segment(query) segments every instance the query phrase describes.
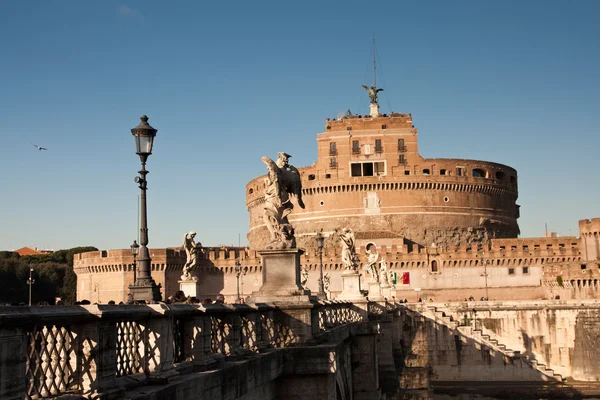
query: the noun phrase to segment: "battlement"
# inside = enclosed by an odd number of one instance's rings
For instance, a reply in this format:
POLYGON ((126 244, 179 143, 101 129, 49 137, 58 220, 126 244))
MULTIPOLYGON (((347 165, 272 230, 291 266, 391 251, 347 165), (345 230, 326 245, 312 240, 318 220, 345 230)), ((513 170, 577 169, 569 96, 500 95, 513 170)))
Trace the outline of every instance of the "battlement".
POLYGON ((590 219, 587 219, 579 220, 579 230, 582 236, 583 235, 590 234, 594 234, 598 235, 599 232, 600 234, 600 218, 594 218, 590 219))
POLYGON ((393 114, 382 114, 377 117, 373 117, 369 115, 347 115, 343 117, 334 119, 326 119, 326 132, 341 131, 346 131, 355 129, 359 130, 386 129, 407 128, 411 129, 414 128, 411 114, 391 113, 393 114))

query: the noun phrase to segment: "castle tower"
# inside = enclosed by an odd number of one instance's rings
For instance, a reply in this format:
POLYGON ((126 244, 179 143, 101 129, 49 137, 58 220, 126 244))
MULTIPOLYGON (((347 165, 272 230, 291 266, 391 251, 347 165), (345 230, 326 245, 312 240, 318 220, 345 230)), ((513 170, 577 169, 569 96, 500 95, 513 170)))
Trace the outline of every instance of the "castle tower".
MULTIPOLYGON (((299 247, 310 249, 314 247, 314 235, 321 230, 329 237, 342 227, 353 227, 358 239, 385 239, 389 244, 427 246, 434 243, 443 248, 457 247, 461 243, 476 243, 495 238, 516 238, 520 232, 517 222, 519 216, 517 170, 505 165, 486 161, 442 158, 430 159, 420 156, 418 146, 418 133, 411 114, 380 114, 376 95, 383 89, 365 86, 371 100, 371 113, 367 115, 347 115, 334 119, 326 119, 324 132, 317 134, 317 161, 311 166, 300 168, 306 209, 295 209, 289 218, 295 228, 299 247)), ((262 219, 263 207, 263 177, 259 177, 246 184, 246 203, 250 218, 248 238, 252 248, 261 248, 268 235, 262 219)), ((335 238, 326 242, 326 246, 339 247, 335 238)))

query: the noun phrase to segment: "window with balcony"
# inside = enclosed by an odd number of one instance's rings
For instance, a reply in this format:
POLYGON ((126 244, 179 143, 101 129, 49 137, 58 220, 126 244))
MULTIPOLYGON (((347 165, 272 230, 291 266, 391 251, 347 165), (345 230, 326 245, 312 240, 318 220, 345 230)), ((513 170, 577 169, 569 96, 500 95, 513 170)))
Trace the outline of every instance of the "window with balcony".
POLYGON ((405 152, 406 150, 404 139, 398 139, 398 151, 401 152, 405 152))
POLYGON ((332 156, 337 155, 336 142, 330 142, 329 145, 329 155, 332 156))
POLYGON ((355 154, 360 154, 360 148, 359 141, 355 140, 353 141, 352 142, 352 153, 355 154))
POLYGON ((376 139, 375 142, 375 153, 383 153, 383 148, 381 139, 376 139))

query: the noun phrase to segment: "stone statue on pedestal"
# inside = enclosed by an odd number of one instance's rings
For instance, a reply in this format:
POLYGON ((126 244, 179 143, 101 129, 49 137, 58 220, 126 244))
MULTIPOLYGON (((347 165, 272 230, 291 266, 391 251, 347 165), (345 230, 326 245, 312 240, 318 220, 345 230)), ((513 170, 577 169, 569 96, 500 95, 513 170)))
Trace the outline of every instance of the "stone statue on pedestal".
POLYGON ((378 283, 380 282, 380 277, 378 265, 379 253, 375 250, 371 250, 372 246, 367 247, 367 263, 363 269, 368 272, 371 277, 371 281, 378 283))
POLYGON ((379 272, 380 280, 382 287, 389 287, 391 286, 388 272, 387 263, 383 258, 380 262, 379 272))
POLYGON ((202 244, 198 242, 197 244, 194 239, 197 233, 192 231, 184 235, 183 246, 186 252, 186 263, 183 268, 183 274, 181 277, 181 281, 191 281, 198 279, 190 274, 191 269, 197 265, 198 255, 202 253, 202 244))
POLYGON ((344 228, 341 233, 342 249, 342 262, 344 266, 345 271, 350 271, 354 272, 357 268, 357 256, 355 248, 354 237, 354 232, 349 228, 344 228))
POLYGON ((330 293, 330 289, 331 279, 330 275, 327 273, 325 273, 323 277, 324 286, 324 290, 326 293, 329 298, 330 293))
POLYGON ((308 276, 308 272, 305 266, 302 266, 301 271, 301 286, 305 289, 307 289, 308 276))
POLYGON ((288 164, 288 160, 291 156, 287 153, 279 152, 277 162, 275 162, 265 155, 261 159, 269 171, 265 180, 266 185, 265 192, 265 201, 263 217, 268 230, 270 231, 271 241, 265 248, 275 250, 296 248, 296 243, 293 226, 289 222, 287 216, 291 213, 293 206, 290 195, 295 196, 300 207, 305 208, 302 198, 300 174, 296 168, 288 164))

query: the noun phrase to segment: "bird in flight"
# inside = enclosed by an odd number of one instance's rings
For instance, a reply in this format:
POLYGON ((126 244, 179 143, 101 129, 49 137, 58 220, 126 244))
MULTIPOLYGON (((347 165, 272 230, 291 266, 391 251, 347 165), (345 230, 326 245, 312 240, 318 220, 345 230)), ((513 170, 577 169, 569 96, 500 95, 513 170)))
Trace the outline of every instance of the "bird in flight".
POLYGON ((37 150, 41 151, 42 150, 48 150, 47 148, 34 144, 32 145, 37 148, 37 150))

